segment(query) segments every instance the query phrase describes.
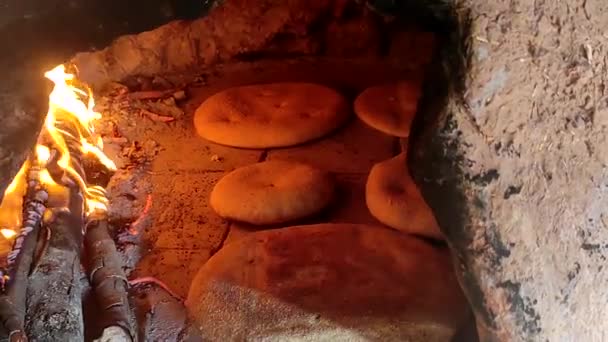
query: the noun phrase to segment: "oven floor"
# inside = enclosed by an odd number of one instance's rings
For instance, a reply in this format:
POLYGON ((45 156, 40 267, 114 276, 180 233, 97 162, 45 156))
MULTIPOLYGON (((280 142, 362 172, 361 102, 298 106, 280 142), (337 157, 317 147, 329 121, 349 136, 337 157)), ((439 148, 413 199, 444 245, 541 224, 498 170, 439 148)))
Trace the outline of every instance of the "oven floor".
MULTIPOLYGON (((120 168, 108 187, 111 204, 110 219, 116 231, 119 248, 125 259, 130 279, 152 277, 164 282, 178 297, 185 298, 190 284, 198 269, 223 246, 264 227, 254 227, 224 220, 216 215, 208 204, 209 195, 215 183, 227 172, 235 168, 265 160, 282 159, 304 161, 334 173, 339 185, 339 197, 332 208, 304 223, 334 222, 379 224, 368 212, 365 202, 365 184, 368 172, 373 165, 400 153, 399 140, 368 127, 353 116, 347 125, 323 139, 297 147, 268 150, 244 150, 217 145, 196 136, 192 120, 193 112, 208 96, 228 87, 246 84, 277 81, 312 81, 333 86, 353 100, 357 93, 366 87, 382 82, 420 76, 406 68, 397 68, 384 62, 331 60, 296 59, 288 61, 241 62, 217 67, 205 73, 197 84, 186 88, 187 98, 177 104, 184 114, 173 108, 170 100, 142 111, 140 105, 146 101, 127 100, 123 97, 104 97, 98 102, 105 116, 100 129, 106 140, 106 150, 120 168), (177 118, 170 122, 162 117, 170 115, 177 118)), ((183 307, 157 285, 134 286, 133 299, 141 338, 166 341, 179 340, 184 336, 185 313, 183 307)))

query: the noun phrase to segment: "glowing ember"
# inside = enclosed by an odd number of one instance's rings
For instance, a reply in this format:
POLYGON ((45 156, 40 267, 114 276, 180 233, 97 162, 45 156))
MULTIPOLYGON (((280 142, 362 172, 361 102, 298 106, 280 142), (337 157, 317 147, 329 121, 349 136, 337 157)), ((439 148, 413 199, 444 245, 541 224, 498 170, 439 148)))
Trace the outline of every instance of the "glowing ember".
POLYGON ((50 158, 51 154, 51 153, 48 147, 41 145, 37 145, 36 148, 36 156, 37 160, 40 165, 46 165, 46 164, 50 158))
POLYGON ((0 235, 1 233, 3 237, 8 240, 16 236, 17 234, 14 230, 8 229, 0 229, 0 235))
MULTIPOLYGON (((45 73, 45 77, 54 82, 54 87, 49 97, 49 108, 38 143, 34 151, 33 160, 42 169, 38 174, 39 181, 48 189, 50 195, 65 193, 64 185, 57 184, 47 167, 49 163, 54 163, 69 177, 61 179, 62 183, 67 180, 79 187, 85 198, 85 211, 87 216, 94 214, 107 212, 107 200, 105 190, 101 187, 88 185, 82 174, 81 160, 73 160, 69 149, 80 151, 83 158, 95 158, 109 170, 116 171, 116 166, 103 152, 103 143, 101 137, 96 135, 93 125, 95 121, 100 119, 102 115, 93 109, 95 104, 92 93, 86 86, 80 84, 73 74, 67 73, 64 65, 60 65, 45 73)), ((7 239, 13 238, 22 223, 22 210, 23 200, 26 190, 26 174, 31 165, 26 162, 6 190, 0 208, 0 234, 7 239)))

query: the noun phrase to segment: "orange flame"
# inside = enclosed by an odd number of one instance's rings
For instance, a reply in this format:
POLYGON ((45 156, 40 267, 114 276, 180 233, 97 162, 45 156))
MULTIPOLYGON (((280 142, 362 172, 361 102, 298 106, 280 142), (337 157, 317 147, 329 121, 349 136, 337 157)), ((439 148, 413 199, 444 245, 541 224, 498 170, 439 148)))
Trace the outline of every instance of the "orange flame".
POLYGON ((13 238, 16 235, 15 230, 22 224, 22 204, 26 189, 26 172, 29 167, 29 162, 26 161, 5 191, 3 199, 0 205, 0 233, 4 238, 9 239, 13 238))
MULTIPOLYGON (((78 84, 75 75, 67 73, 64 65, 60 65, 45 73, 45 77, 54 82, 54 87, 49 97, 49 108, 40 137, 50 137, 51 145, 58 154, 57 165, 65 171, 81 190, 85 199, 85 211, 87 216, 97 213, 106 213, 108 203, 104 188, 97 186, 89 186, 76 169, 68 147, 71 144, 79 149, 83 156, 95 158, 108 169, 113 171, 117 169, 114 163, 103 151, 103 143, 101 137, 96 134, 93 125, 95 121, 100 119, 102 115, 94 110, 95 103, 93 95, 90 89, 78 84), (65 126, 70 127, 70 131, 66 130, 65 126)), ((21 168, 18 174, 7 188, 0 207, 0 234, 7 239, 13 239, 22 222, 22 204, 26 189, 27 179, 26 174, 30 166, 29 160, 21 168)), ((61 193, 61 186, 54 181, 46 167, 52 156, 51 149, 40 142, 36 147, 33 162, 37 163, 41 170, 38 174, 39 181, 49 190, 51 195, 61 193)))
POLYGON ((16 236, 17 234, 14 230, 4 228, 6 229, 0 229, 0 234, 2 234, 4 238, 8 240, 16 236))
POLYGON ((107 212, 107 200, 104 188, 97 186, 88 186, 85 181, 75 168, 69 152, 67 140, 71 139, 79 143, 79 148, 83 155, 93 157, 110 170, 117 170, 114 162, 104 154, 102 138, 96 135, 93 124, 103 116, 94 110, 95 103, 92 92, 88 89, 82 90, 75 85, 75 75, 67 73, 64 65, 60 65, 45 73, 45 77, 54 82, 55 86, 49 97, 49 110, 45 122, 45 130, 51 138, 60 155, 57 163, 79 186, 85 197, 85 208, 88 215, 98 212, 107 212), (76 132, 68 132, 59 128, 62 123, 70 123, 76 128, 76 132), (87 100, 82 100, 83 96, 87 100))

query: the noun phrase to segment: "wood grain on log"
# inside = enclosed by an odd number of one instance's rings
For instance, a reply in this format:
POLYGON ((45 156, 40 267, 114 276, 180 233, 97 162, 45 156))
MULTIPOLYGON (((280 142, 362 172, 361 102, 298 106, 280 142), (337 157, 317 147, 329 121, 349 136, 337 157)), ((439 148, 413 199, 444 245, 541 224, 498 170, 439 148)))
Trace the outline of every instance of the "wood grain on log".
POLYGON ((81 265, 81 248, 83 241, 83 233, 82 197, 76 190, 72 190, 70 201, 71 212, 59 212, 50 224, 51 236, 47 250, 34 273, 30 276, 28 287, 27 320, 26 330, 31 341, 84 341, 84 327, 82 305, 82 294, 83 284, 86 280, 81 265))
POLYGON ((5 286, 4 292, 0 297, 0 318, 10 341, 21 341, 21 337, 15 338, 15 336, 25 336, 25 320, 28 277, 34 264, 34 256, 48 197, 48 192, 41 184, 39 175, 41 170, 39 165, 32 161, 27 172, 27 191, 24 199, 23 214, 23 225, 8 257, 9 271, 9 278, 5 286))
POLYGON ((97 304, 101 311, 98 314, 100 318, 98 323, 103 332, 101 336, 120 327, 132 341, 134 335, 130 320, 130 314, 127 289, 128 281, 122 267, 122 260, 116 249, 114 241, 108 233, 107 221, 101 220, 88 223, 85 238, 85 245, 88 262, 89 279, 93 289, 97 304))

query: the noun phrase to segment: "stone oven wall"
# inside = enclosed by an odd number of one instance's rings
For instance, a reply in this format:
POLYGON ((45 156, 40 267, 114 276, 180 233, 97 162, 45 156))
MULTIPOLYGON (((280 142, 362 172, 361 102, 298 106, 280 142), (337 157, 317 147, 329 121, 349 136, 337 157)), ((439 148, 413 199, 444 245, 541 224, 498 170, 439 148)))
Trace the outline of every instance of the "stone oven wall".
POLYGON ((606 100, 606 26, 608 22, 608 3, 599 0, 564 3, 545 1, 465 1, 454 1, 456 25, 450 26, 451 43, 444 44, 440 60, 444 62, 444 73, 428 81, 427 99, 419 117, 422 129, 413 141, 411 167, 455 253, 456 269, 462 276, 462 283, 475 309, 482 340, 521 341, 602 341, 607 339, 608 292, 603 286, 608 280, 605 264, 608 251, 608 222, 607 218, 608 180, 606 141, 608 132, 608 104, 606 100), (446 102, 437 101, 438 85, 445 85, 446 102))

